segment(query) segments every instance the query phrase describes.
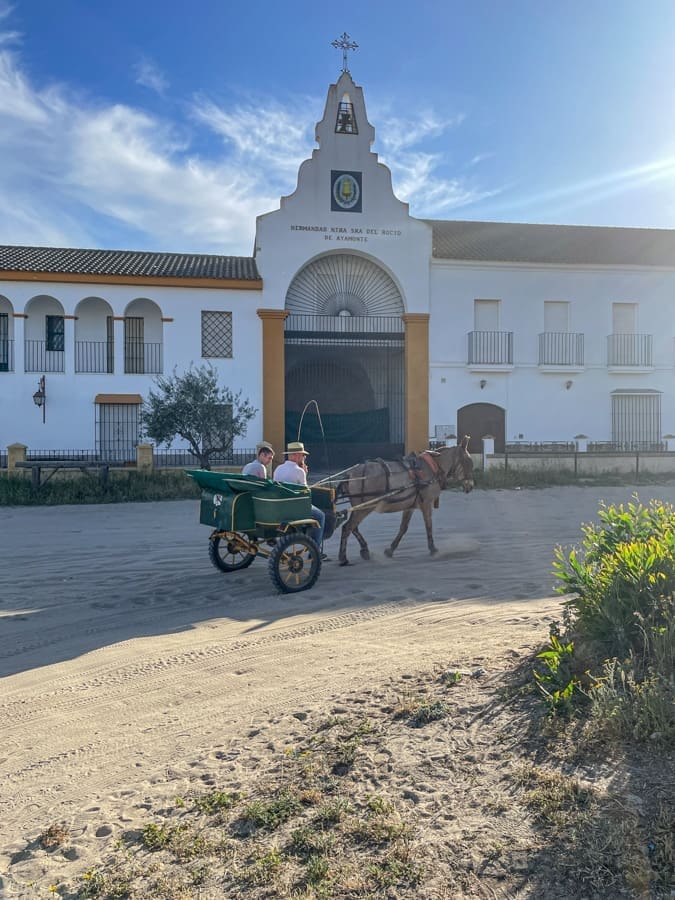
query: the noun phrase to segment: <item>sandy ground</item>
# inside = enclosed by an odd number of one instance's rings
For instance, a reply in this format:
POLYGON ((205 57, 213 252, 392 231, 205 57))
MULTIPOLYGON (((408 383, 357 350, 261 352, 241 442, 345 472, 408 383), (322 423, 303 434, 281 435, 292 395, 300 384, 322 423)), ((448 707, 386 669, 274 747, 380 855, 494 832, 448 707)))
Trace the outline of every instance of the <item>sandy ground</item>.
MULTIPOLYGON (((445 494, 434 518, 438 557, 428 558, 422 522, 417 516, 393 560, 382 553, 395 533, 399 516, 372 515, 362 527, 374 559, 362 562, 355 544, 349 548, 353 566, 341 569, 334 560, 325 564, 315 589, 296 595, 276 595, 263 560, 239 573, 223 575, 207 559, 208 529, 198 523, 198 504, 191 501, 131 505, 0 509, 0 543, 3 558, 0 599, 0 897, 47 896, 49 881, 93 866, 108 843, 136 818, 142 804, 176 778, 207 772, 227 758, 241 779, 256 777, 255 759, 246 758, 246 735, 253 727, 325 705, 368 684, 437 665, 456 666, 480 660, 489 673, 494 658, 536 646, 546 638, 548 622, 559 614, 560 600, 554 596, 551 563, 554 544, 578 542, 580 522, 595 519, 600 498, 610 502, 630 500, 633 488, 566 488, 445 494), (53 822, 64 822, 77 838, 56 874, 25 849, 53 822)), ((640 500, 657 497, 675 503, 675 487, 640 489, 640 500)), ((326 547, 337 558, 337 536, 326 547)))

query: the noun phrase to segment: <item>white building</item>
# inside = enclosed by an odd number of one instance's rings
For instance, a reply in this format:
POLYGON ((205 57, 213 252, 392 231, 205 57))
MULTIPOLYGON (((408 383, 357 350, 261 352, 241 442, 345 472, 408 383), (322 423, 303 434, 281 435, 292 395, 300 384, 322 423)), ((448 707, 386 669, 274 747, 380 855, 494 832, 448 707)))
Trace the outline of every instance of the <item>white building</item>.
MULTIPOLYGON (((317 150, 300 167, 297 188, 275 211, 259 217, 252 258, 200 255, 0 246, 0 448, 17 441, 40 450, 95 449, 105 456, 131 457, 138 438, 138 407, 157 375, 208 361, 218 369, 223 384, 242 392, 260 411, 240 445, 249 447, 264 436, 278 447, 297 437, 300 418, 309 401, 316 400, 334 462, 421 448, 433 437, 471 433, 476 451, 483 435, 492 434, 498 452, 507 441, 570 441, 579 434, 628 446, 651 446, 675 430, 675 231, 641 229, 419 220, 393 195, 390 172, 371 151, 375 131, 368 121, 362 92, 346 70, 329 90, 324 114, 316 129, 317 150), (46 399, 42 414, 32 402, 43 376, 46 399)), ((305 415, 301 438, 315 447, 320 436, 314 403, 305 415)))

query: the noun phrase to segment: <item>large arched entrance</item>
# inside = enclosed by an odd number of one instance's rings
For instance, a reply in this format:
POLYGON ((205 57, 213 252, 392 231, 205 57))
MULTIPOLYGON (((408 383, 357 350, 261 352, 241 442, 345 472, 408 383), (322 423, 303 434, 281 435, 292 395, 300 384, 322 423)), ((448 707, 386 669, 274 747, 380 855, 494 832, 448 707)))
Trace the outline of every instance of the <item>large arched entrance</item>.
POLYGON ((470 435, 469 452, 478 454, 482 452, 482 438, 490 434, 495 440, 495 453, 503 453, 505 449, 505 410, 497 405, 486 403, 473 403, 465 406, 458 410, 457 417, 458 436, 470 435))
POLYGON ((311 262, 296 275, 287 292, 285 307, 289 314, 285 324, 285 373, 286 441, 300 439, 311 445, 314 466, 332 468, 345 466, 369 456, 401 456, 404 446, 404 405, 405 399, 403 302, 399 291, 390 276, 372 261, 352 254, 340 253, 325 256, 311 262), (321 420, 317 417, 313 399, 318 404, 321 420))

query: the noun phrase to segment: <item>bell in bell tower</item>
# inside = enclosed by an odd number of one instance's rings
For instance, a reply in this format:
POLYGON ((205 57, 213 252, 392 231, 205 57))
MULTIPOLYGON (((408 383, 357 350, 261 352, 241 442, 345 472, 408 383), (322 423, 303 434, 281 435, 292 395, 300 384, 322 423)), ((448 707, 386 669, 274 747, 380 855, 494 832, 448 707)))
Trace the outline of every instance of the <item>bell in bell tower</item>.
POLYGON ((340 103, 339 101, 336 122, 335 131, 340 134, 358 134, 358 129, 354 113, 354 108, 348 93, 345 93, 340 103))

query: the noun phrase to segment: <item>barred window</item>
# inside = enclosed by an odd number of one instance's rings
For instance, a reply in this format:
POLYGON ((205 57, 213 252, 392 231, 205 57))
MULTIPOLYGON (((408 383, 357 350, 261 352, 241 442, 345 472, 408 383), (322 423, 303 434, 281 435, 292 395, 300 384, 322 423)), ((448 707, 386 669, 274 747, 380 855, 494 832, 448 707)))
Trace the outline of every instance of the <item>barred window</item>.
POLYGON ((45 349, 48 351, 64 351, 65 344, 64 341, 64 316, 46 315, 46 345, 45 349))
POLYGON ((233 354, 232 313, 220 311, 201 311, 202 358, 231 358, 233 354))

